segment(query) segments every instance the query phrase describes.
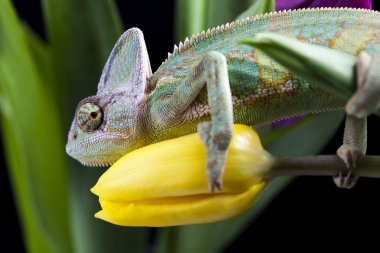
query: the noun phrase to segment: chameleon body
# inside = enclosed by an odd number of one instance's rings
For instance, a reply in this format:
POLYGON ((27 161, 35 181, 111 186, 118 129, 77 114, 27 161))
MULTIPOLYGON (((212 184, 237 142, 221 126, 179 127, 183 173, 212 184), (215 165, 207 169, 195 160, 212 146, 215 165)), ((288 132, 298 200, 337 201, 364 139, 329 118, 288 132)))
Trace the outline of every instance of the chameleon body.
POLYGON ((174 47, 174 51, 156 72, 152 74, 142 33, 134 27, 123 34, 115 46, 105 67, 95 96, 84 99, 79 104, 71 128, 66 149, 68 154, 87 165, 103 165, 112 163, 125 154, 144 145, 192 133, 198 130, 208 150, 208 175, 210 187, 220 187, 220 179, 223 173, 225 153, 229 143, 233 122, 254 125, 267 123, 292 116, 343 108, 345 101, 312 84, 306 82, 272 60, 259 51, 247 46, 238 44, 239 39, 252 38, 259 32, 274 32, 314 44, 330 47, 352 55, 358 55, 362 50, 373 56, 380 47, 380 14, 374 11, 351 9, 340 9, 322 8, 270 13, 233 22, 201 33, 174 47), (199 124, 211 120, 211 123, 199 124))

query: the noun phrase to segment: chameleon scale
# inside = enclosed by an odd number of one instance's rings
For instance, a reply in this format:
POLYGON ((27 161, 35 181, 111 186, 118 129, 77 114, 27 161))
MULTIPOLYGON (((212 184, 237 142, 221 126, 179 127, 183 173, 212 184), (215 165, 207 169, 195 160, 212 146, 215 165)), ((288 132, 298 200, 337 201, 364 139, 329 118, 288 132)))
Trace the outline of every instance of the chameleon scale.
MULTIPOLYGON (((148 84, 150 95, 150 106, 159 108, 160 100, 164 100, 173 93, 182 79, 187 76, 200 60, 205 53, 213 50, 223 53, 227 59, 228 71, 234 108, 234 122, 252 125, 263 124, 291 116, 340 109, 346 103, 318 87, 311 85, 302 79, 289 72, 282 66, 274 62, 258 50, 253 50, 249 47, 238 45, 238 41, 245 38, 252 38, 259 32, 274 32, 298 39, 312 44, 323 45, 351 54, 356 55, 363 50, 373 55, 380 47, 380 26, 379 13, 374 11, 339 8, 340 9, 322 8, 320 9, 307 9, 292 11, 276 12, 233 22, 229 24, 208 30, 189 39, 179 45, 174 47, 174 51, 153 75, 148 84)), ((161 129, 153 136, 158 140, 172 138, 173 134, 183 135, 195 131, 197 123, 209 119, 209 108, 207 104, 207 92, 205 88, 197 97, 184 115, 184 122, 171 128, 161 129)))

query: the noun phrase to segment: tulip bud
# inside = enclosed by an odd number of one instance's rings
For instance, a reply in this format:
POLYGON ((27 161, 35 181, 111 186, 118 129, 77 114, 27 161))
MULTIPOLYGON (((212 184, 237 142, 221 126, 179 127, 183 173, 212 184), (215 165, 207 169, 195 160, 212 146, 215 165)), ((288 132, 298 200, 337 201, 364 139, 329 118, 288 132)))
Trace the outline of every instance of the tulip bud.
POLYGON ((263 149, 257 133, 248 126, 235 125, 233 138, 229 147, 224 176, 222 191, 211 193, 208 188, 206 176, 206 149, 197 133, 150 145, 134 151, 121 158, 107 171, 100 178, 96 185, 92 188, 92 192, 98 196, 103 209, 94 216, 115 224, 127 226, 167 226, 213 222, 223 220, 239 214, 245 210, 253 203, 265 186, 264 178, 273 162, 272 156, 263 149))

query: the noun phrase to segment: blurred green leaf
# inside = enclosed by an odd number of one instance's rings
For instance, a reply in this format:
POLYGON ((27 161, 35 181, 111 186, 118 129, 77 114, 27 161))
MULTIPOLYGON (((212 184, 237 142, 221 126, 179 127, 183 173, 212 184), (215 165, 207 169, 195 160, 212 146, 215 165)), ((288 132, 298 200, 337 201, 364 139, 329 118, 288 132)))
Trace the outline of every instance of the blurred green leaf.
POLYGON ((70 180, 71 200, 70 205, 72 213, 72 226, 75 231, 72 232, 74 237, 75 252, 86 253, 112 253, 116 252, 131 253, 143 253, 147 252, 148 244, 148 228, 141 228, 116 226, 94 217, 94 214, 100 210, 100 206, 97 197, 90 193, 89 189, 95 185, 101 174, 105 172, 106 168, 88 168, 77 166, 73 160, 69 164, 71 171, 70 180))
POLYGON ((304 78, 311 83, 318 85, 331 92, 345 99, 349 98, 355 90, 354 73, 354 67, 356 63, 356 57, 326 47, 309 44, 282 35, 271 33, 259 33, 252 39, 243 40, 239 43, 249 45, 262 51, 273 59, 286 67, 294 73, 304 78))
POLYGON ((54 67, 56 78, 62 92, 61 99, 64 106, 65 118, 66 127, 72 118, 76 104, 84 97, 96 92, 97 84, 100 77, 101 71, 112 49, 118 38, 122 33, 121 22, 115 5, 113 0, 100 0, 96 1, 86 0, 79 1, 73 0, 58 1, 54 0, 42 0, 43 13, 45 17, 48 38, 52 52, 52 56, 54 60, 54 67))
POLYGON ((255 16, 260 14, 267 13, 275 11, 275 0, 256 0, 248 9, 239 15, 236 19, 242 19, 251 16, 255 16))
POLYGON ((260 2, 257 0, 238 0, 240 1, 232 0, 176 0, 176 14, 175 18, 176 20, 175 33, 177 41, 183 41, 185 37, 190 37, 191 35, 199 33, 206 29, 210 28, 233 21, 240 13, 252 5, 253 2, 260 2))
MULTIPOLYGON (((69 126, 73 118, 75 109, 78 102, 85 97, 95 93, 102 69, 112 49, 118 38, 122 33, 121 22, 115 4, 112 0, 100 0, 96 1, 86 0, 79 1, 73 0, 58 1, 54 0, 43 0, 42 4, 52 53, 54 60, 56 81, 60 84, 62 92, 61 104, 63 105, 65 133, 69 130, 69 126)), ((77 162, 70 159, 69 164, 69 175, 70 181, 72 221, 74 244, 75 252, 145 252, 146 246, 148 229, 121 228, 94 218, 94 213, 98 211, 100 207, 97 199, 89 190, 96 182, 99 176, 105 169, 98 169, 83 167, 77 162)))
POLYGON ((52 65, 51 52, 49 46, 33 31, 24 23, 22 23, 25 36, 27 37, 26 42, 29 48, 29 51, 31 55, 31 59, 33 60, 34 64, 41 76, 43 76, 43 81, 42 85, 52 93, 55 99, 58 96, 57 91, 57 85, 54 85, 54 79, 52 65))
POLYGON ((251 6, 253 0, 238 0, 240 1, 232 0, 208 0, 207 25, 206 29, 207 28, 215 27, 226 23, 235 20, 238 15, 251 6))
POLYGON ((175 33, 177 41, 183 41, 185 37, 190 37, 191 35, 196 34, 200 32, 206 28, 207 16, 207 6, 208 0, 176 0, 176 5, 175 20, 176 18, 175 27, 175 33), (191 22, 188 21, 191 20, 191 22))
POLYGON ((11 4, 8 0, 0 1, 0 93, 1 97, 0 104, 2 129, 9 173, 12 184, 16 202, 22 223, 26 245, 29 252, 72 252, 72 245, 69 224, 67 176, 65 156, 63 151, 64 141, 62 137, 62 125, 56 101, 50 89, 43 84, 49 79, 44 73, 51 71, 48 53, 44 45, 33 37, 18 20, 11 4), (36 67, 37 62, 46 69, 36 67))

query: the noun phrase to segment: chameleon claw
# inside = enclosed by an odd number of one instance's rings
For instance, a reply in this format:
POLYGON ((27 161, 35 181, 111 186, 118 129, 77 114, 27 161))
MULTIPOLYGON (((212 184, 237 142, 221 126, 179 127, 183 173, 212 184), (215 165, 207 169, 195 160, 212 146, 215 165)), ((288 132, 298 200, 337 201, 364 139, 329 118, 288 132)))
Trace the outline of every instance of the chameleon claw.
POLYGON ((346 173, 339 172, 339 174, 335 176, 333 176, 333 179, 335 183, 339 188, 346 189, 352 189, 356 184, 359 178, 359 177, 356 176, 352 174, 351 170, 350 170, 346 173))
POLYGON ((356 163, 358 159, 362 156, 363 156, 363 152, 358 148, 353 145, 343 144, 337 151, 337 156, 341 158, 341 160, 345 163, 348 170, 344 173, 340 171, 338 175, 332 177, 335 183, 339 188, 348 189, 352 189, 356 184, 359 178, 359 177, 354 175, 352 171, 356 166, 356 163))
POLYGON ((209 188, 212 193, 215 189, 215 188, 219 190, 220 192, 222 189, 222 179, 225 166, 225 162, 227 154, 227 151, 220 151, 212 152, 214 151, 208 149, 207 160, 207 164, 206 171, 209 188))
POLYGON ((218 180, 217 178, 216 180, 211 178, 212 179, 208 178, 208 185, 210 192, 214 192, 215 190, 215 188, 220 191, 222 190, 222 183, 220 179, 218 180))
POLYGON ((207 149, 207 160, 206 171, 208 183, 209 190, 214 193, 215 188, 221 191, 222 189, 222 179, 224 171, 227 154, 227 149, 219 149, 217 144, 215 140, 211 135, 212 123, 210 122, 203 122, 198 125, 198 132, 203 142, 207 149))
POLYGON ((343 143, 337 151, 337 155, 345 164, 347 168, 347 173, 341 172, 337 175, 333 177, 334 182, 339 188, 343 188, 350 189, 354 187, 358 179, 359 178, 352 173, 352 169, 355 169, 357 161, 366 153, 367 141, 367 127, 366 118, 362 119, 358 119, 353 116, 347 115, 345 125, 343 143))

